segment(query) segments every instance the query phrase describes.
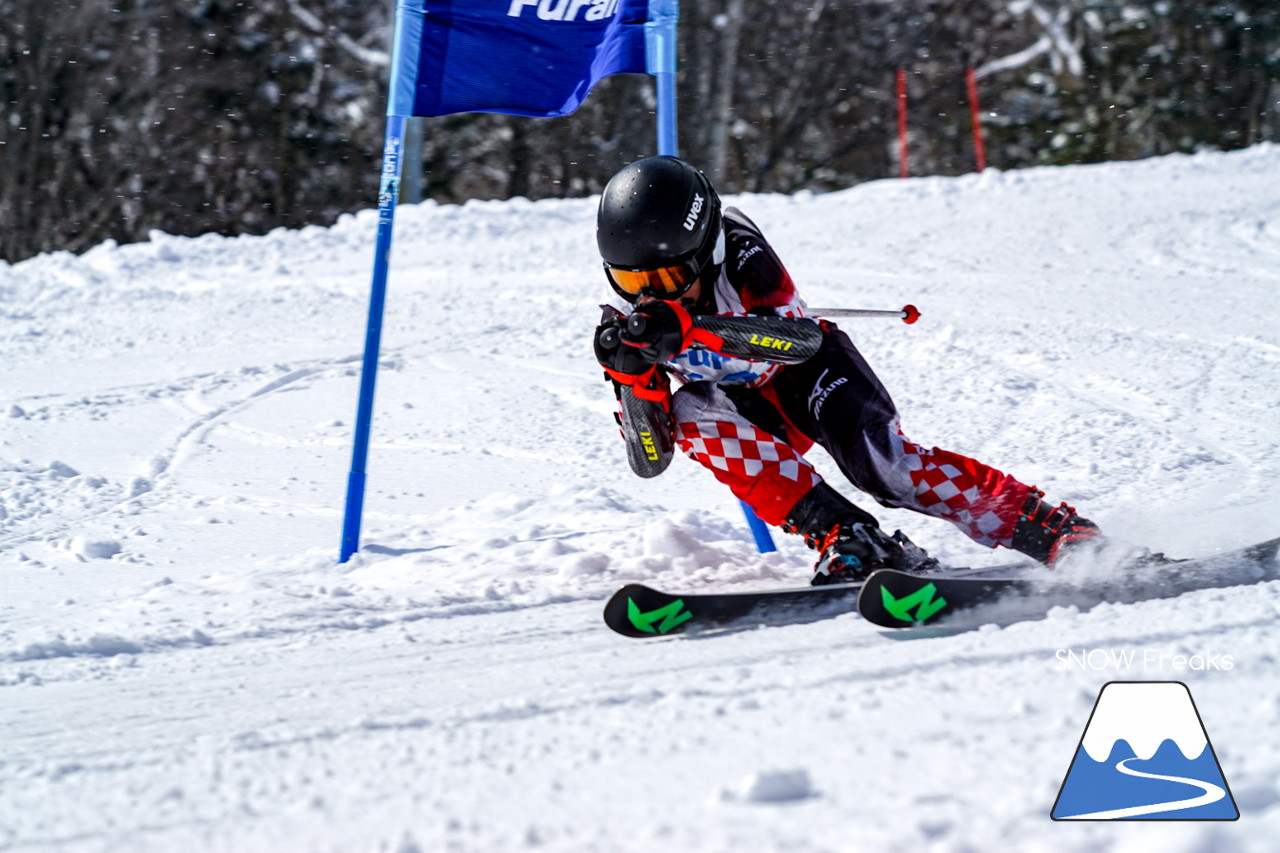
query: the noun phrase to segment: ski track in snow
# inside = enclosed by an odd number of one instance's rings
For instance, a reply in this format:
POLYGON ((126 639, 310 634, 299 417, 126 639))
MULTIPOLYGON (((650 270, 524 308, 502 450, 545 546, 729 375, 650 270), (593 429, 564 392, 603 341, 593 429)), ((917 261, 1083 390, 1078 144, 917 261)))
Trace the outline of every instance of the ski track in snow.
MULTIPOLYGON (((734 500, 683 459, 654 482, 630 476, 611 417, 613 401, 587 345, 603 295, 592 233, 595 200, 405 206, 398 215, 361 552, 344 567, 336 564, 376 212, 257 238, 171 237, 0 266, 0 732, 0 849, 89 851, 764 850, 827 851, 1270 851, 1280 828, 1280 683, 1275 674, 1280 583, 1206 590, 1159 601, 1056 608, 1033 621, 955 631, 880 632, 852 617, 651 642, 615 638, 598 620, 603 599, 624 581, 677 589, 763 588, 803 584, 812 558, 780 533, 778 554, 757 555, 734 500), (1111 679, 1186 680, 1243 815, 1238 824, 1061 824, 1047 816, 1099 689, 1111 679), (1061 649, 1232 656, 1231 669, 1084 671, 1061 664, 1061 649)), ((833 194, 732 199, 763 226, 811 305, 922 308, 916 326, 853 320, 844 324, 894 394, 912 440, 974 454, 1071 502, 1118 536, 1178 555, 1203 555, 1280 535, 1280 326, 1280 148, 1072 168, 876 182, 833 194)), ((1007 563, 939 522, 893 509, 876 512, 948 563, 1007 563)), ((818 469, 838 483, 836 468, 818 453, 818 469)))
MULTIPOLYGON (((211 430, 223 426, 234 414, 264 396, 281 391, 326 370, 350 371, 349 363, 358 361, 358 357, 347 357, 319 366, 283 369, 284 373, 241 396, 221 403, 211 403, 196 385, 217 386, 235 382, 233 376, 202 376, 192 380, 133 390, 129 393, 111 392, 95 398, 82 397, 75 401, 45 405, 22 415, 29 420, 77 423, 73 408, 89 408, 93 420, 110 417, 99 410, 149 403, 158 399, 177 416, 179 426, 145 463, 145 476, 139 475, 124 488, 102 488, 110 483, 99 477, 81 481, 82 492, 97 491, 101 500, 86 501, 82 512, 69 517, 65 506, 57 506, 62 497, 58 489, 49 489, 33 500, 29 497, 18 503, 26 510, 23 515, 46 524, 0 540, 0 548, 41 540, 57 542, 61 531, 91 523, 129 504, 152 506, 164 501, 163 492, 158 492, 188 457, 200 452, 211 430)), ((80 474, 57 460, 48 465, 13 469, 30 486, 77 478, 80 474)), ((4 520, 14 519, 13 527, 20 527, 17 514, 9 511, 4 520)))

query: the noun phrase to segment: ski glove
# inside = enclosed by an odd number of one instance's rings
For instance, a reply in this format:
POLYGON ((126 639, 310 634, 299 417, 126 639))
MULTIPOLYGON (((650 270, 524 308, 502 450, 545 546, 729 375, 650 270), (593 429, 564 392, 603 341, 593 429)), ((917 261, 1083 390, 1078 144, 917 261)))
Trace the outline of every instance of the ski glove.
POLYGON ((691 346, 694 336, 693 321, 688 311, 678 304, 660 301, 656 301, 637 306, 628 319, 625 328, 621 333, 621 341, 624 347, 636 350, 648 364, 659 364, 670 360, 691 346))
POLYGON ((643 354, 643 348, 626 345, 623 340, 627 330, 628 318, 612 306, 602 306, 604 312, 601 323, 596 327, 593 342, 596 358, 605 371, 606 377, 615 383, 615 392, 622 398, 621 386, 629 386, 636 397, 661 403, 665 409, 669 407, 670 387, 666 372, 658 364, 650 362, 643 354))
POLYGON ((606 318, 596 329, 594 339, 595 354, 598 362, 614 380, 630 385, 654 370, 654 365, 645 359, 640 350, 623 344, 623 333, 626 328, 627 318, 620 314, 616 317, 606 318))

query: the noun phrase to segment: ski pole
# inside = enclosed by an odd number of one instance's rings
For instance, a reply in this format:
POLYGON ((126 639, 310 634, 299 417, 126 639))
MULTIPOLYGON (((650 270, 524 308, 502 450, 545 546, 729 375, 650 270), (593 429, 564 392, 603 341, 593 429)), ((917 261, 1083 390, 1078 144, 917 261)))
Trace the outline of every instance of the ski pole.
POLYGON ((913 324, 920 318, 920 312, 914 305, 907 305, 898 310, 856 309, 832 308, 807 308, 806 313, 811 316, 832 318, 847 317, 891 317, 900 319, 907 324, 913 324))

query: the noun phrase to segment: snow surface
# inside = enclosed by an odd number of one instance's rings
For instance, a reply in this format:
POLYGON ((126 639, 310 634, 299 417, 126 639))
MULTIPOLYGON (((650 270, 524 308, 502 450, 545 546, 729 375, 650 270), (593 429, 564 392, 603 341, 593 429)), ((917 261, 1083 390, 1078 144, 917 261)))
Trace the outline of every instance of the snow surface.
MULTIPOLYGON (((710 636, 632 642, 601 625, 602 600, 628 580, 693 591, 803 585, 812 559, 796 539, 757 556, 735 501, 686 459, 652 482, 630 475, 589 343, 602 281, 593 241, 594 199, 405 207, 398 216, 362 551, 347 565, 336 564, 376 216, 369 210, 332 226, 241 238, 153 236, 149 243, 45 255, 0 270, 0 850, 96 851, 745 851, 1273 851, 1280 833, 1279 583, 1196 592, 1163 601, 1056 609, 1040 620, 902 638, 847 617, 710 636), (1054 823, 1048 815, 1101 686, 1114 679, 1185 680, 1243 814, 1237 823, 1054 823)), ((918 325, 869 320, 844 322, 898 400, 909 437, 974 455, 1075 504, 1114 534, 1181 556, 1204 555, 1280 535, 1280 147, 1139 162, 868 183, 836 194, 733 198, 774 240, 811 305, 922 309, 918 325)), ((883 509, 881 518, 952 564, 1005 563, 940 521, 883 509)))

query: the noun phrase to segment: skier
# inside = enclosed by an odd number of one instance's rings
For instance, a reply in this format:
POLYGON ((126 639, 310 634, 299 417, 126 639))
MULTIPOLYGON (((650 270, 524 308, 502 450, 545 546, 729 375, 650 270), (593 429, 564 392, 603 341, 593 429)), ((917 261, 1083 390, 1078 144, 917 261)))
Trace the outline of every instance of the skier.
POLYGON ((883 566, 917 571, 937 564, 899 532, 886 535, 873 515, 850 501, 820 477, 803 455, 815 443, 825 448, 851 483, 883 506, 905 508, 949 521, 980 545, 1009 547, 1050 566, 1077 544, 1101 536, 1097 527, 1066 504, 1048 504, 1039 490, 965 455, 913 443, 903 432, 889 394, 845 333, 825 320, 818 354, 796 365, 750 360, 725 349, 691 348, 695 315, 804 317, 805 304, 775 252, 754 223, 737 208, 723 206, 705 174, 678 158, 663 156, 641 160, 621 169, 604 189, 598 212, 597 240, 608 281, 621 302, 609 307, 595 333, 595 353, 620 398, 624 391, 662 403, 679 449, 702 465, 766 522, 798 535, 819 554, 811 584, 847 583, 883 566), (681 385, 670 393, 671 376, 681 385))

